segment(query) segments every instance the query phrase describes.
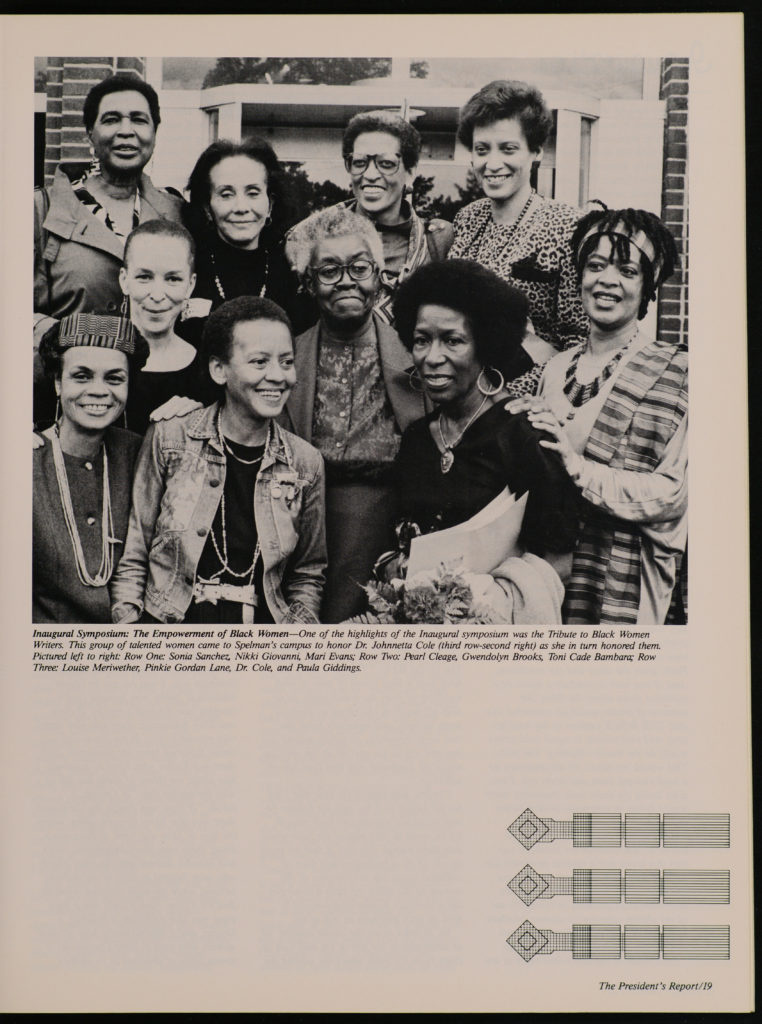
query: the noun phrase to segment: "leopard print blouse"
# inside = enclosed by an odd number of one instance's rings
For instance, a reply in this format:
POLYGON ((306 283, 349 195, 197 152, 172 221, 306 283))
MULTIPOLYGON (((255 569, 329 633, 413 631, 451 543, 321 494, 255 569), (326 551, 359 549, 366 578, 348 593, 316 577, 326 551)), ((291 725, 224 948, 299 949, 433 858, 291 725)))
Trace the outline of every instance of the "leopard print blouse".
POLYGON ((529 300, 529 315, 535 334, 560 350, 585 340, 588 332, 588 321, 581 304, 569 241, 580 214, 579 210, 567 204, 533 194, 531 204, 513 235, 511 226, 496 225, 492 217, 490 200, 486 198, 475 201, 459 211, 454 220, 454 239, 448 257, 471 259, 494 271, 510 284, 522 290, 529 300))

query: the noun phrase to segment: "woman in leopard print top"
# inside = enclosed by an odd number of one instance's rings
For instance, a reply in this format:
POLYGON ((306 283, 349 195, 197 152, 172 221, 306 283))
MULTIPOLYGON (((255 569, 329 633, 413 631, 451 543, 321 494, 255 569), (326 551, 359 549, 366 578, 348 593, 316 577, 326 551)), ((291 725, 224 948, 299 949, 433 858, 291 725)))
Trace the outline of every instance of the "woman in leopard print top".
POLYGON ((588 325, 579 297, 569 240, 581 212, 567 204, 539 196, 531 186, 530 177, 533 164, 542 158, 542 148, 553 121, 539 91, 523 82, 498 81, 487 84, 467 102, 461 113, 457 138, 471 151, 473 170, 486 195, 460 211, 454 221, 455 238, 448 257, 471 259, 491 269, 527 295, 532 330, 526 335, 509 389, 518 394, 534 391, 542 366, 556 351, 585 339, 588 325))

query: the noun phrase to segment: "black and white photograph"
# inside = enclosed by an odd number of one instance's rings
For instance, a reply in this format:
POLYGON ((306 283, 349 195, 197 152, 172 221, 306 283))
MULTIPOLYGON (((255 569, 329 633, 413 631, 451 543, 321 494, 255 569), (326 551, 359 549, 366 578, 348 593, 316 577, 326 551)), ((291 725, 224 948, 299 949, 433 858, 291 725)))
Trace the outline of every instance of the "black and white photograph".
POLYGON ((34 499, 33 622, 662 624, 687 622, 688 189, 690 69, 689 58, 187 57, 40 57, 35 60, 34 499))

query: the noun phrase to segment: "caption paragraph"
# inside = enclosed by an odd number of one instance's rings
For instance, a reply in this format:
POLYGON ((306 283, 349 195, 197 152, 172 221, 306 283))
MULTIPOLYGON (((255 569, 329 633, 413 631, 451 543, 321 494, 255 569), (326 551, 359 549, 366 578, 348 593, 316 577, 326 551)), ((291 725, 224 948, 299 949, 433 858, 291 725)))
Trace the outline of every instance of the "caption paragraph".
POLYGON ((395 663, 399 665, 505 662, 516 663, 640 663, 657 661, 661 647, 647 629, 547 627, 507 628, 338 626, 328 627, 248 626, 186 630, 182 627, 33 628, 32 661, 34 672, 292 672, 356 672, 373 665, 395 663))

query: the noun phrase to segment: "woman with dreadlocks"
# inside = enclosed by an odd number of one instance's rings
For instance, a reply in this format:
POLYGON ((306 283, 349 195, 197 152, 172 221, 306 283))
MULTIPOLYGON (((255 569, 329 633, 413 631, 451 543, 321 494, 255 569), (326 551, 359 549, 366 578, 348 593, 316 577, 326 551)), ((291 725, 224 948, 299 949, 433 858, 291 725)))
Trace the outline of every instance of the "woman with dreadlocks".
POLYGON ((539 444, 556 451, 585 500, 585 523, 575 550, 564 606, 564 623, 661 623, 685 620, 677 580, 687 540, 687 348, 683 343, 652 340, 638 326, 662 282, 672 274, 678 259, 674 240, 657 216, 642 210, 604 210, 591 211, 581 220, 571 238, 583 306, 591 322, 587 341, 557 355, 546 365, 536 399, 520 399, 510 407, 527 406, 532 424, 552 436, 539 444))

